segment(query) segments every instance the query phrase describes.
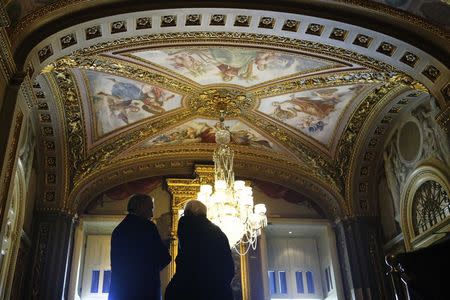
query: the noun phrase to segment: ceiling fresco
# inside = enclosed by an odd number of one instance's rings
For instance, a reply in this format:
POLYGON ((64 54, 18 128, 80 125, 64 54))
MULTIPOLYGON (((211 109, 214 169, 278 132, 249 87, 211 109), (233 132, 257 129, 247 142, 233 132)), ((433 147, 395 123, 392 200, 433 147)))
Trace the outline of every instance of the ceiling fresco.
MULTIPOLYGON (((181 125, 145 142, 141 147, 146 148, 159 145, 174 145, 200 143, 215 143, 215 136, 217 120, 198 118, 181 125)), ((231 131, 231 143, 237 145, 253 147, 263 150, 282 152, 284 151, 278 145, 262 135, 241 121, 234 119, 230 120, 225 120, 225 126, 231 131)))
POLYGON ((87 71, 83 74, 87 84, 89 101, 92 109, 91 115, 94 125, 94 136, 100 137, 144 119, 156 117, 174 109, 181 107, 182 96, 155 85, 151 85, 121 77, 103 73, 91 71, 87 71))
POLYGON ((343 202, 364 190, 365 186, 352 184, 358 174, 369 174, 371 164, 376 162, 376 148, 383 143, 381 135, 393 124, 402 106, 411 105, 401 95, 412 89, 428 92, 420 78, 435 83, 440 92, 448 72, 439 64, 407 43, 365 27, 351 26, 342 21, 309 16, 259 10, 242 10, 202 8, 198 11, 171 9, 133 12, 99 18, 77 24, 42 41, 30 53, 27 61, 40 74, 28 84, 35 96, 36 119, 42 132, 39 146, 42 151, 44 202, 63 195, 75 206, 102 189, 148 175, 163 176, 169 174, 186 175, 197 162, 212 163, 212 153, 215 148, 215 127, 222 110, 226 112, 225 123, 231 134, 231 147, 235 150, 236 174, 291 185, 293 189, 305 189, 310 196, 318 197, 333 211, 350 211, 350 205, 343 202), (220 28, 212 23, 218 15, 227 20, 220 28), (188 24, 193 17, 198 17, 198 25, 188 24), (359 171, 358 157, 363 157, 364 164, 359 171), (244 18, 249 22, 245 28, 238 22, 244 18), (272 28, 266 28, 268 19, 272 28))
POLYGON ((352 101, 360 95, 364 90, 365 85, 359 84, 353 85, 339 86, 328 88, 310 90, 294 93, 280 95, 261 99, 258 110, 267 116, 289 126, 295 130, 300 131, 327 146, 333 137, 333 134, 342 115, 352 101))
POLYGON ((167 48, 135 52, 125 55, 151 66, 164 69, 169 73, 174 73, 180 75, 201 85, 218 84, 235 84, 245 87, 249 87, 275 80, 296 75, 304 74, 341 67, 346 65, 313 57, 281 51, 260 48, 240 47, 199 46, 187 47, 167 48))

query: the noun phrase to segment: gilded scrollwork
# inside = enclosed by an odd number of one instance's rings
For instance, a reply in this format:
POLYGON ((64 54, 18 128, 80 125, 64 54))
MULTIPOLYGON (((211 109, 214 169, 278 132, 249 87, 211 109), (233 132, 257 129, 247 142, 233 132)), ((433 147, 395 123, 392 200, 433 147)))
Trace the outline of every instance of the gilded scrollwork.
POLYGON ((320 180, 329 184, 337 191, 342 191, 342 183, 337 175, 336 176, 335 168, 332 164, 315 151, 306 147, 299 138, 291 134, 286 130, 278 126, 268 119, 259 117, 256 113, 251 112, 245 115, 245 118, 253 124, 288 147, 292 152, 296 154, 297 158, 302 162, 301 167, 305 172, 310 172, 320 180))
POLYGON ((251 93, 254 97, 263 98, 311 89, 316 88, 323 88, 333 86, 356 84, 365 84, 383 82, 388 80, 391 74, 387 72, 374 72, 365 70, 359 71, 353 70, 355 71, 346 71, 338 73, 318 75, 315 75, 302 78, 297 78, 290 80, 288 80, 261 88, 252 89, 251 93))
MULTIPOLYGON (((74 187, 80 179, 97 170, 105 166, 115 156, 139 141, 149 137, 164 129, 189 118, 192 112, 186 110, 174 114, 170 114, 168 117, 150 121, 133 130, 125 135, 120 135, 107 144, 98 148, 94 153, 88 153, 86 147, 86 130, 82 115, 80 99, 73 75, 71 71, 72 68, 81 68, 99 70, 111 70, 111 68, 125 76, 142 76, 134 70, 121 65, 114 65, 95 58, 90 58, 75 56, 69 56, 61 59, 46 67, 43 72, 48 76, 54 79, 55 83, 59 88, 60 95, 58 97, 63 103, 66 125, 65 123, 68 146, 68 160, 70 181, 74 187)), ((156 81, 164 81, 163 77, 152 77, 152 73, 145 71, 145 78, 157 78, 156 81)))
POLYGON ((194 93, 198 90, 189 85, 183 83, 169 76, 165 76, 152 69, 150 69, 130 63, 125 61, 103 56, 93 56, 73 55, 74 58, 79 68, 113 74, 117 76, 121 76, 132 79, 145 82, 149 84, 154 84, 185 95, 194 93))
POLYGON ((236 117, 245 114, 245 112, 251 108, 254 102, 253 97, 244 91, 234 87, 232 88, 210 88, 200 91, 200 92, 189 97, 188 101, 190 109, 195 113, 205 116, 219 118, 221 115, 221 111, 226 112, 227 117, 236 117))
POLYGON ((22 127, 24 115, 20 110, 16 114, 14 121, 14 127, 11 131, 12 137, 8 154, 5 166, 5 170, 3 179, 0 183, 0 221, 3 221, 4 214, 7 201, 8 191, 10 187, 12 181, 16 154, 19 143, 19 139, 20 133, 22 127))

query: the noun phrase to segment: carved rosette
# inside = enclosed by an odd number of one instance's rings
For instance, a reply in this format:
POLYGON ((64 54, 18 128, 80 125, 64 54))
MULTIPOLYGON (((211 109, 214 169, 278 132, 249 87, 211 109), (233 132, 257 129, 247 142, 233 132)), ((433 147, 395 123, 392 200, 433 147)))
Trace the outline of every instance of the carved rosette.
POLYGON ((254 101, 253 97, 252 97, 244 91, 234 87, 232 88, 211 88, 201 91, 193 96, 189 97, 188 104, 192 112, 205 116, 219 118, 221 115, 221 111, 224 111, 227 117, 237 117, 242 115, 251 108, 253 107, 254 101))

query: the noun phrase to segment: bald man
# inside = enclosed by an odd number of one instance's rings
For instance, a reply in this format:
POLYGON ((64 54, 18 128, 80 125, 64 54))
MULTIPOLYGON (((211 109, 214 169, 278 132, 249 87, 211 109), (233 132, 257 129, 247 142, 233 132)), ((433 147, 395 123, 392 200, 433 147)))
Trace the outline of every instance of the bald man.
POLYGON ((130 198, 127 209, 129 213, 124 219, 114 230, 112 234, 111 245, 111 262, 112 274, 109 300, 126 300, 130 299, 143 300, 160 300, 160 279, 159 275, 161 270, 170 263, 171 257, 167 249, 164 245, 154 223, 150 220, 153 216, 153 198, 144 194, 136 194, 130 198))

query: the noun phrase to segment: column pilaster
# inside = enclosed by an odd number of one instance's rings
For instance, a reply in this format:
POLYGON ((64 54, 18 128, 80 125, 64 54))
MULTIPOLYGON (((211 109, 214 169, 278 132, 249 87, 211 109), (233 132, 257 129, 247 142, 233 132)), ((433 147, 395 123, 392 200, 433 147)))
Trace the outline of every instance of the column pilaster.
POLYGON ((70 266, 70 262, 75 224, 75 220, 74 216, 63 212, 41 212, 37 214, 35 224, 34 249, 34 254, 31 275, 29 299, 39 299, 54 300, 67 299, 67 293, 69 280, 70 266))

